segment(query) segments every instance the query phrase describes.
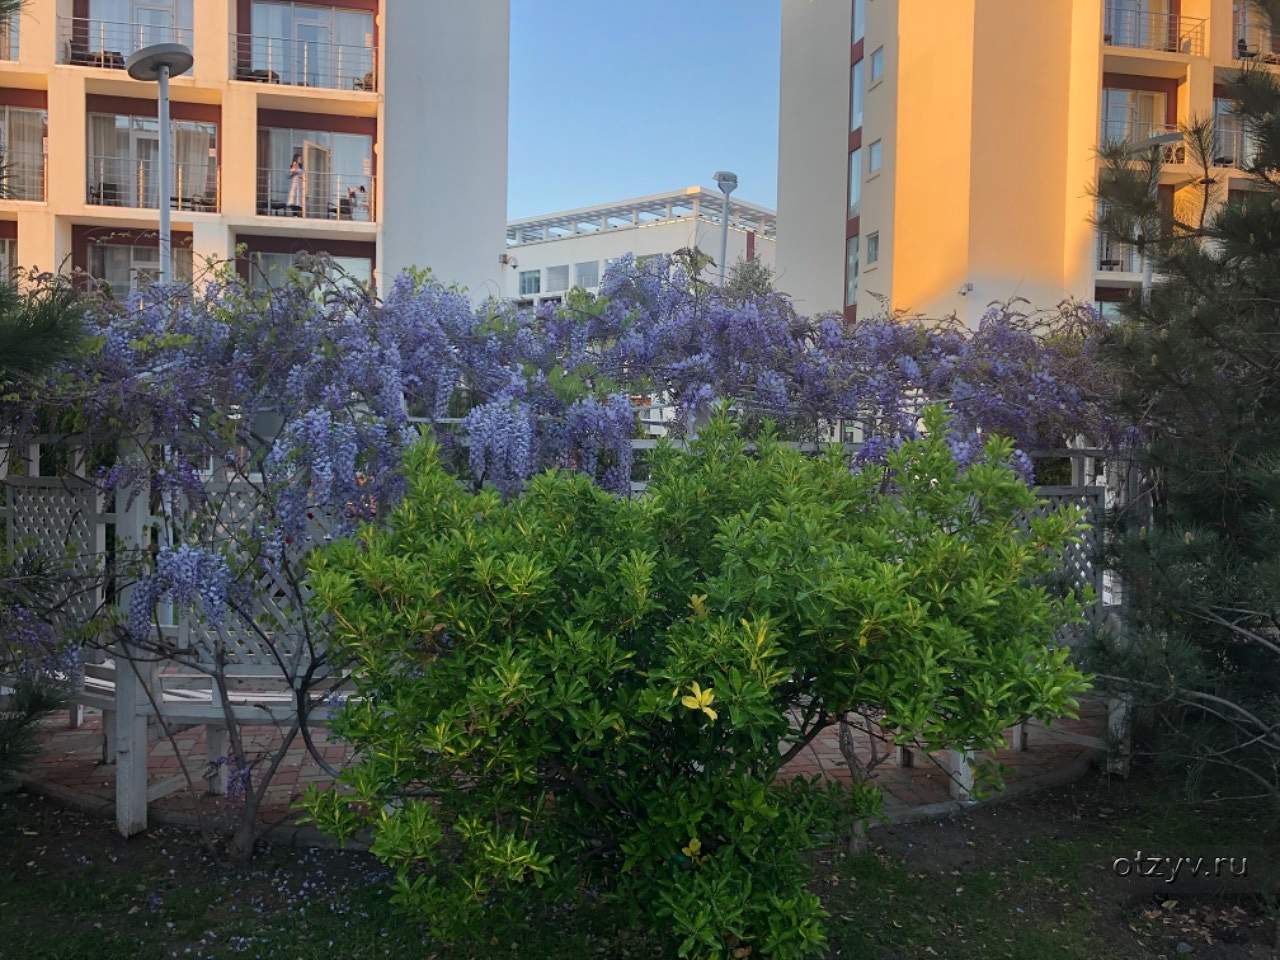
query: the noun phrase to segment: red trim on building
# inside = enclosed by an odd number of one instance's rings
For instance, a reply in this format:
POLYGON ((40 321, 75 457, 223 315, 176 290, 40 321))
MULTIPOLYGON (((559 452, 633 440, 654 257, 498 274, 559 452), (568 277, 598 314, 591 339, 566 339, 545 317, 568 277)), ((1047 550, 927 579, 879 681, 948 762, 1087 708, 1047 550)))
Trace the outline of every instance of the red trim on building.
MULTIPOLYGON (((87 273, 88 259, 87 254, 90 244, 101 244, 148 247, 157 247, 159 243, 158 229, 144 230, 104 226, 72 225, 72 268, 87 273)), ((192 232, 175 230, 172 235, 172 242, 175 247, 192 246, 192 232)))
POLYGON ((848 148, 850 153, 857 149, 860 149, 862 145, 862 128, 860 127, 855 130, 851 131, 849 135, 848 148))
POLYGON ((0 220, 0 239, 17 240, 17 221, 0 220))
POLYGON ((47 109, 47 90, 41 90, 10 88, 0 88, 0 105, 36 109, 47 109))
POLYGON ((851 65, 854 65, 864 58, 865 39, 860 39, 851 46, 851 65))
MULTIPOLYGON (((108 95, 86 94, 86 112, 156 118, 158 114, 158 104, 157 100, 108 95)), ((183 120, 213 123, 221 126, 221 105, 215 104, 197 103, 173 100, 170 111, 172 120, 183 120)))
POLYGON ((1178 87, 1180 82, 1177 78, 1157 78, 1138 75, 1111 73, 1103 73, 1103 88, 1110 88, 1164 93, 1166 97, 1166 126, 1177 126, 1178 87))
POLYGON ((856 321, 857 317, 857 309, 856 305, 845 306, 843 313, 844 318, 847 322, 852 323, 856 321))
POLYGON ((850 238, 860 234, 860 216, 856 216, 846 220, 846 232, 845 237, 846 241, 850 238))
POLYGON ((754 231, 748 230, 746 237, 746 260, 750 261, 754 260, 756 255, 755 248, 756 235, 754 231))
POLYGON ((373 117, 364 117, 316 113, 266 108, 258 108, 258 126, 322 131, 340 133, 362 134, 370 136, 377 142, 377 119, 373 117))
POLYGON ((1123 302, 1130 299, 1131 293, 1130 288, 1098 286, 1095 289, 1094 299, 1099 302, 1105 302, 1109 303, 1118 302, 1123 302))

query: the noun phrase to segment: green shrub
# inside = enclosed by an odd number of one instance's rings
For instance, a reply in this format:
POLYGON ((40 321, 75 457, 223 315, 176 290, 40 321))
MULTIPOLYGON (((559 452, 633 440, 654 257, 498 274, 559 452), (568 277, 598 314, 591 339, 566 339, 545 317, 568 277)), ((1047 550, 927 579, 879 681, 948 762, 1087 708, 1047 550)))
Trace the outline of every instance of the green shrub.
MULTIPOLYGON (((1015 720, 1068 714, 1086 683, 1049 639, 1080 607, 1038 586, 1082 521, 1067 510, 1025 523, 1035 497, 1007 465, 1011 446, 992 439, 979 463, 961 470, 943 439, 947 421, 936 409, 928 414, 929 439, 907 444, 882 466, 851 473, 841 454, 809 458, 766 436, 751 450, 727 419, 717 418, 687 452, 657 451, 648 496, 627 500, 606 494, 581 475, 546 473, 508 503, 489 491, 471 495, 445 471, 433 444, 421 443, 408 462, 409 494, 387 525, 335 544, 313 564, 316 600, 331 614, 357 688, 334 725, 359 751, 337 791, 311 792, 303 802, 311 820, 341 838, 371 828, 374 853, 399 871, 394 899, 441 938, 488 942, 491 932, 585 898, 599 898, 683 957, 807 957, 821 952, 823 910, 811 891, 804 852, 818 838, 829 797, 814 784, 780 782, 783 761, 851 707, 882 708, 888 725, 935 745, 993 746, 1015 720)), ((860 817, 874 812, 875 790, 861 787, 845 800, 860 817)))

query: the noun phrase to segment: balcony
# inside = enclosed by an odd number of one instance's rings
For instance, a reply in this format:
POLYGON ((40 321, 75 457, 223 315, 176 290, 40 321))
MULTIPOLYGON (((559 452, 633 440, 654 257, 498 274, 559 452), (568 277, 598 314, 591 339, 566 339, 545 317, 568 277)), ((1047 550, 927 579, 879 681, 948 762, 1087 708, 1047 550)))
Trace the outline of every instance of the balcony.
POLYGON ((1215 167, 1246 169, 1253 164, 1258 147, 1255 139, 1239 119, 1229 116, 1219 116, 1214 122, 1214 150, 1213 163, 1215 167))
POLYGON ((375 197, 375 178, 370 175, 308 172, 292 178, 288 169, 259 169, 257 211, 261 215, 349 222, 373 222, 376 218, 375 197))
POLYGON ((1234 51, 1236 59, 1246 62, 1257 62, 1271 64, 1280 64, 1280 35, 1270 29, 1259 24, 1242 23, 1237 20, 1234 33, 1235 37, 1234 51))
MULTIPOLYGON (((157 209, 159 205, 159 178, 158 161, 126 156, 89 156, 86 201, 90 205, 157 209)), ((197 212, 217 212, 220 205, 217 167, 209 162, 184 163, 178 160, 174 165, 170 209, 197 212)))
POLYGON ((189 47, 193 45, 193 30, 181 27, 110 21, 78 17, 58 17, 60 63, 123 70, 128 57, 141 48, 158 43, 180 43, 189 47))
POLYGON ((377 91, 377 64, 376 51, 372 46, 239 34, 233 34, 231 38, 232 75, 238 80, 292 86, 370 92, 377 91))
POLYGON ((1099 272, 1132 274, 1141 272, 1141 259, 1135 244, 1118 242, 1099 234, 1097 268, 1099 272))
POLYGON ((1205 19, 1172 14, 1151 12, 1126 4, 1109 4, 1105 12, 1103 38, 1105 45, 1201 56, 1205 53, 1206 23, 1205 19))
MULTIPOLYGON (((1103 119, 1101 141, 1103 145, 1120 143, 1138 147, 1154 138, 1179 133, 1179 128, 1173 125, 1159 124, 1147 121, 1138 121, 1128 117, 1119 119, 1103 119)), ((1185 141, 1161 144, 1163 155, 1162 159, 1164 164, 1183 164, 1187 162, 1187 153, 1185 141)))

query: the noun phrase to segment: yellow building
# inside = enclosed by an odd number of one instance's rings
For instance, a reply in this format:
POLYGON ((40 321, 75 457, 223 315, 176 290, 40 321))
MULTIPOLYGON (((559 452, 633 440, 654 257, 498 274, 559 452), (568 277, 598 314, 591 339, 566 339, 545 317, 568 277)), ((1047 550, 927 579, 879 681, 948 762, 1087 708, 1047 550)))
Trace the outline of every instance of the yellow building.
POLYGON ((0 205, 0 252, 11 268, 80 269, 123 293, 158 273, 159 150, 156 85, 130 80, 123 66, 134 50, 159 42, 181 42, 194 52, 194 68, 171 83, 172 208, 175 274, 188 275, 207 258, 223 261, 246 249, 239 268, 256 282, 271 282, 302 252, 329 253, 354 275, 371 281, 418 263, 481 294, 498 293, 505 236, 508 0, 471 4, 436 0, 28 0, 19 19, 0 28, 0 150, 7 175, 0 205))
MULTIPOLYGON (((974 325, 990 303, 1020 296, 1045 309, 1067 297, 1106 303, 1125 298, 1140 281, 1140 265, 1132 247, 1100 243, 1091 221, 1096 204, 1089 191, 1100 169, 1096 150, 1104 140, 1147 141, 1197 117, 1222 116, 1216 86, 1243 62, 1280 63, 1280 42, 1242 0, 783 0, 777 254, 780 287, 792 293, 801 311, 871 315, 889 308, 938 317, 953 313, 974 325)), ((1250 144, 1228 116, 1218 122, 1214 157, 1220 197, 1247 183, 1239 165, 1250 144)), ((1175 203, 1177 191, 1197 189, 1184 144, 1166 145, 1162 188, 1175 203)))

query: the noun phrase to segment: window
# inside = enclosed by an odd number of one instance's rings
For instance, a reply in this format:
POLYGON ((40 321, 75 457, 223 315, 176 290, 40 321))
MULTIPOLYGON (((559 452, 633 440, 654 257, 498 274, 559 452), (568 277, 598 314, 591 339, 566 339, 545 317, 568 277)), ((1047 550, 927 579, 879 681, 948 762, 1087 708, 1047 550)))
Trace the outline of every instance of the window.
POLYGON ((865 32, 866 6, 867 0, 853 0, 852 42, 855 43, 864 38, 865 32))
POLYGON ((87 12, 89 20, 85 27, 83 39, 73 38, 72 61, 122 69, 126 58, 138 49, 162 42, 177 42, 190 46, 193 41, 193 0, 90 0, 87 12))
POLYGON ((17 248, 17 240, 10 238, 0 239, 0 271, 3 271, 3 280, 11 280, 16 276, 18 271, 17 248))
POLYGON ((868 147, 868 173, 875 174, 881 170, 883 159, 883 146, 881 140, 877 140, 868 147))
POLYGON ((850 125, 851 131, 861 128, 863 124, 864 90, 864 61, 860 60, 851 68, 850 125))
POLYGON ((0 164, 3 168, 5 192, 8 198, 22 200, 45 200, 45 139, 47 135, 47 112, 43 110, 0 106, 0 164))
POLYGON ((879 244, 880 240, 878 231, 868 235, 866 249, 866 257, 868 265, 872 265, 878 263, 879 255, 879 244))
POLYGON ((870 60, 870 76, 869 80, 871 84, 875 84, 882 79, 885 67, 885 54, 884 47, 882 46, 872 53, 870 60))
POLYGON ((301 3, 254 0, 252 7, 252 25, 240 24, 240 30, 250 32, 238 39, 237 72, 239 78, 294 85, 374 91, 376 84, 373 47, 373 14, 368 12, 301 3))
MULTIPOLYGON (((122 299, 158 280, 160 269, 158 245, 148 245, 113 243, 90 243, 88 249, 88 274, 95 280, 106 285, 115 297, 122 299)), ((172 264, 175 282, 188 284, 192 281, 193 259, 191 247, 175 245, 171 252, 172 264)))
POLYGON ((519 275, 519 294, 522 296, 528 296, 540 293, 541 289, 541 277, 540 270, 531 270, 521 271, 519 275))
MULTIPOLYGON (((251 289, 256 292, 264 292, 287 283, 289 271, 294 269, 300 254, 281 252, 255 252, 250 255, 251 271, 251 289)), ((369 288, 373 279, 373 264, 371 258, 355 256, 330 256, 330 260, 338 273, 344 275, 338 286, 354 284, 369 288)))
POLYGON ((1166 97, 1164 93, 1112 88, 1105 88, 1103 92, 1101 139, 1105 142, 1137 142, 1165 133, 1166 97))
POLYGON ((846 254, 845 299, 845 307, 856 306, 859 286, 859 237, 855 235, 847 239, 846 254))
POLYGON ((551 293, 561 292, 569 288, 569 265, 558 265, 546 268, 546 292, 551 293))
POLYGON ((317 219, 371 221, 375 219, 375 188, 372 139, 370 135, 287 128, 259 127, 257 138, 258 162, 257 207, 258 214, 276 216, 297 216, 317 219))
POLYGON ((848 218, 851 219, 859 214, 862 176, 861 161, 861 148, 852 151, 849 156, 849 195, 848 218))
POLYGON ((15 14, 0 21, 0 59, 15 61, 19 60, 20 44, 19 36, 20 28, 20 14, 15 14))
POLYGON ((575 284, 580 287, 588 289, 599 286, 599 261, 589 261, 576 264, 574 269, 575 277, 575 284))
MULTIPOLYGON (((158 206, 159 129, 157 119, 137 116, 90 113, 88 117, 88 170, 87 203, 113 206, 154 208, 158 206)), ((217 125, 210 123, 176 120, 172 122, 173 176, 170 204, 173 209, 214 211, 218 209, 217 186, 217 125)))
POLYGON ((1246 169, 1256 161, 1258 146, 1254 133, 1247 128, 1239 117, 1235 115, 1233 101, 1222 99, 1215 99, 1213 130, 1214 143, 1213 162, 1215 166, 1246 169))

